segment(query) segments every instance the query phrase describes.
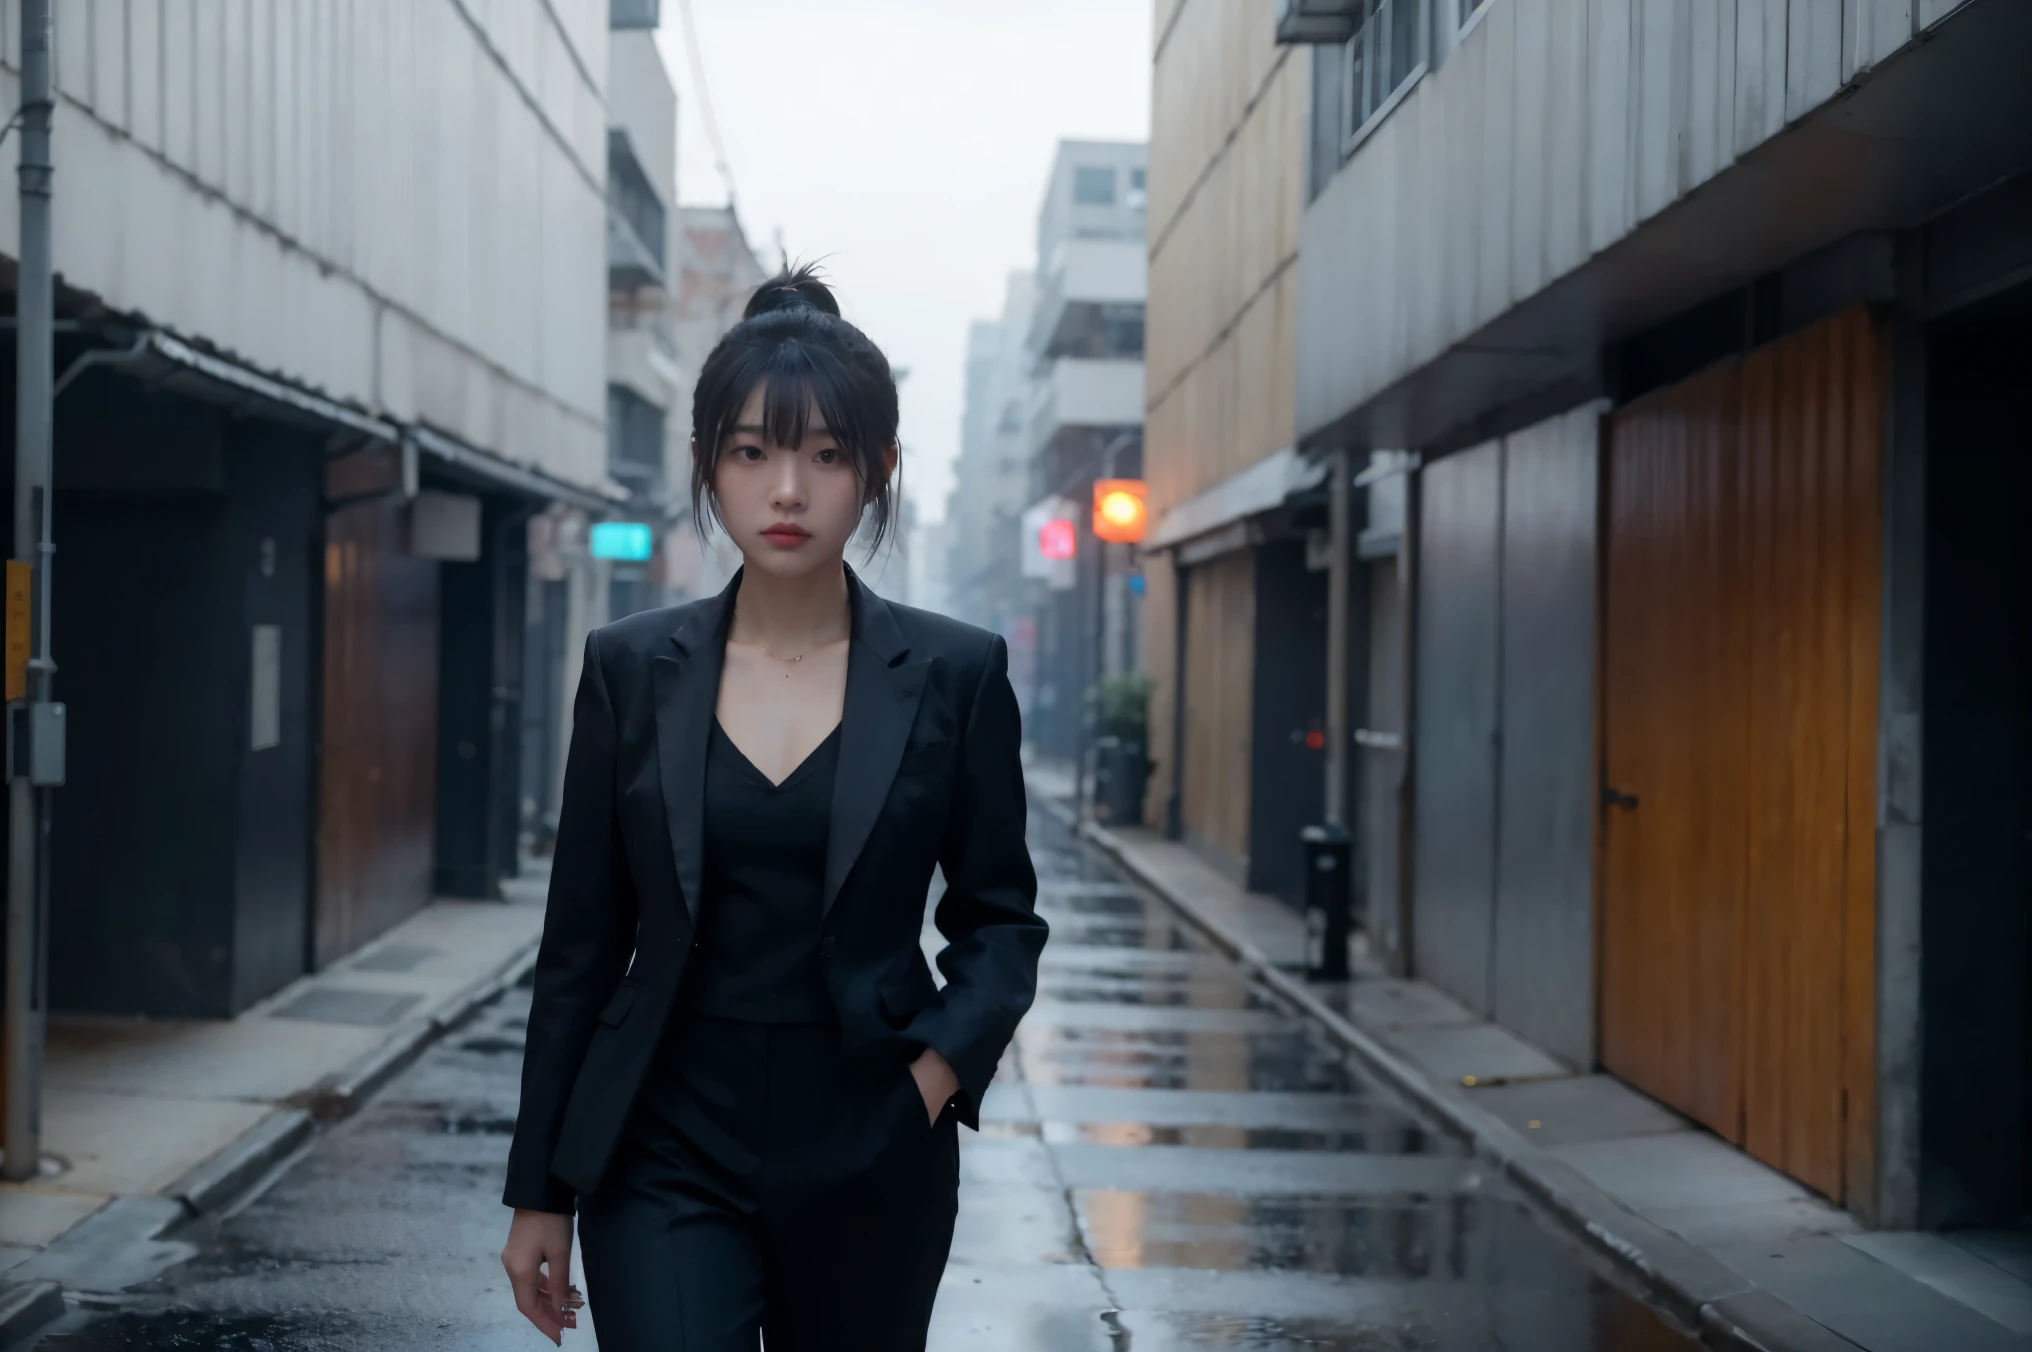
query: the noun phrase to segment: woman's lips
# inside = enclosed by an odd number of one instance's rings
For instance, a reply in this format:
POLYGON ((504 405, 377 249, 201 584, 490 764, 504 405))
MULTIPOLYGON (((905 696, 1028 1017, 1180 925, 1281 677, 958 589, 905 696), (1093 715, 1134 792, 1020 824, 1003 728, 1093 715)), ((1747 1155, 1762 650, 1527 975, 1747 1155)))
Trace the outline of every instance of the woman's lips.
POLYGON ((779 548, 786 549, 796 548, 811 538, 811 533, 793 524, 783 523, 771 527, 762 532, 763 538, 779 548))

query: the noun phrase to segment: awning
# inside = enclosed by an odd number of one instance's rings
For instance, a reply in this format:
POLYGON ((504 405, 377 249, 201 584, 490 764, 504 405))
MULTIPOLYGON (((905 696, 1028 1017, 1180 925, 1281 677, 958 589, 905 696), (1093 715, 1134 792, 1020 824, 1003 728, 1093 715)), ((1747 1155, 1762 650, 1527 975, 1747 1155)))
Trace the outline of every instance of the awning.
POLYGON ((1284 506, 1288 498, 1322 484, 1328 472, 1324 462, 1311 462, 1294 447, 1287 447, 1168 510, 1144 545, 1146 551, 1173 549, 1284 506))
POLYGON ((259 413, 290 424, 323 429, 335 425, 390 444, 398 443, 401 428, 397 423, 361 412, 297 386, 264 375, 239 363, 206 353, 158 329, 149 332, 145 352, 138 360, 121 364, 138 367, 148 384, 214 403, 223 403, 243 413, 259 413))
POLYGON ((150 330, 139 353, 117 357, 117 365, 141 376, 151 386, 319 432, 341 428, 396 447, 408 443, 458 477, 481 484, 607 515, 627 501, 627 490, 610 482, 597 491, 569 483, 536 469, 518 465, 421 424, 405 424, 364 412, 232 360, 208 353, 160 330, 150 330))
POLYGON ((567 483, 535 469, 517 465, 419 424, 406 429, 418 448, 461 477, 476 480, 486 485, 558 502, 599 514, 611 513, 628 503, 629 495, 625 488, 610 482, 600 494, 567 483))

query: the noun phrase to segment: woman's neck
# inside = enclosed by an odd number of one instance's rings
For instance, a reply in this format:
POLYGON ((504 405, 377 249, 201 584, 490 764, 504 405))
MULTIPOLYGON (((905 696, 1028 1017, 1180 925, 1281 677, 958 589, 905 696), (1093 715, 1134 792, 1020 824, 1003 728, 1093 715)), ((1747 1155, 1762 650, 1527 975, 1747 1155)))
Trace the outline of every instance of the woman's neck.
POLYGON ((851 637, 851 618, 848 585, 843 567, 819 568, 806 575, 786 578, 747 568, 742 574, 729 639, 734 642, 759 644, 775 652, 801 651, 851 637))

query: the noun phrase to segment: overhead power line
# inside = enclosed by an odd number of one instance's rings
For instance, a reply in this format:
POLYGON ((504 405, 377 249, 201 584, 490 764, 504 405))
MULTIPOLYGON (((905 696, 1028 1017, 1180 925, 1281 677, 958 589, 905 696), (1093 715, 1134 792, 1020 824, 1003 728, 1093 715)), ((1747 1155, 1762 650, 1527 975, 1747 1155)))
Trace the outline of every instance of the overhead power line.
POLYGON ((697 91, 701 118, 715 157, 715 166, 725 188, 729 206, 736 204, 735 182, 713 106, 690 0, 678 0, 679 13, 684 33, 688 61, 697 91))

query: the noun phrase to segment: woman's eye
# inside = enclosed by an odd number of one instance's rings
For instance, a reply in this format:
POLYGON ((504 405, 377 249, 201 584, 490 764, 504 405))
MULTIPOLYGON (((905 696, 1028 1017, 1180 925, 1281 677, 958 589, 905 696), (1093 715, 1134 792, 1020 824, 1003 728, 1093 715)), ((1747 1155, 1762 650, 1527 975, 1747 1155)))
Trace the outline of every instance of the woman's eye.
POLYGON ((818 464, 831 464, 838 463, 841 454, 836 449, 826 449, 818 452, 815 457, 818 464))
POLYGON ((735 448, 734 452, 735 456, 742 461, 751 463, 759 461, 763 458, 761 448, 750 445, 745 445, 735 448))

